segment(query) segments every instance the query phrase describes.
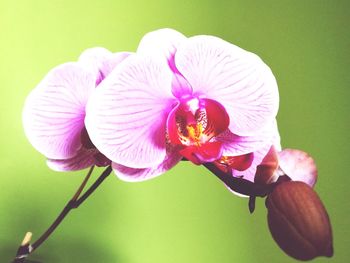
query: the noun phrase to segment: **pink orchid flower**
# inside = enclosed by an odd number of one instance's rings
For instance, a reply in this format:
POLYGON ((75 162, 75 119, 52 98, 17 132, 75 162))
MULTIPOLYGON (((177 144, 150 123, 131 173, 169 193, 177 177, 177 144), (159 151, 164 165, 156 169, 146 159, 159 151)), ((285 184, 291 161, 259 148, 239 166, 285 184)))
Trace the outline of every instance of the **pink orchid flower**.
POLYGON ((54 170, 61 171, 70 171, 83 169, 93 165, 102 166, 110 165, 110 160, 100 153, 92 143, 87 132, 84 124, 85 114, 85 108, 88 100, 93 91, 114 68, 130 54, 123 52, 114 54, 103 48, 91 48, 83 52, 77 62, 68 62, 53 68, 30 94, 26 99, 23 114, 23 123, 25 132, 30 142, 37 150, 48 158, 48 166, 54 170))
POLYGON ((120 178, 127 181, 140 181, 152 178, 163 173, 185 158, 198 165, 207 162, 214 162, 227 165, 236 171, 250 170, 245 176, 254 176, 256 168, 249 170, 248 168, 257 162, 255 154, 264 157, 273 143, 279 144, 279 137, 275 119, 278 109, 279 99, 276 81, 269 67, 256 55, 216 37, 210 36, 196 36, 188 38, 175 30, 163 29, 146 34, 140 44, 136 54, 131 55, 101 83, 101 87, 95 91, 87 107, 86 125, 92 141, 103 154, 113 161, 112 166, 120 178))

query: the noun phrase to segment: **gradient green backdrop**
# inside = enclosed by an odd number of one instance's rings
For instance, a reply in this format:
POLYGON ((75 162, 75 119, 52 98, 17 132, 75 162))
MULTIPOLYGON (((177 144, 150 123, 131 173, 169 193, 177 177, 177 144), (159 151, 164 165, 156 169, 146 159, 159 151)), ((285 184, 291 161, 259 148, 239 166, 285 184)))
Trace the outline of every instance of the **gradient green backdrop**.
MULTIPOLYGON (((157 28, 172 27, 187 35, 212 34, 236 44, 261 56, 274 72, 279 84, 281 102, 278 117, 283 146, 303 149, 313 155, 319 167, 319 180, 316 188, 328 210, 333 224, 335 255, 332 259, 318 259, 314 262, 348 262, 350 256, 349 203, 349 134, 350 36, 349 32, 350 2, 333 0, 325 1, 209 1, 205 0, 187 1, 120 1, 116 0, 82 1, 50 1, 0 0, 0 90, 0 155, 0 262, 9 262, 25 232, 31 230, 36 237, 46 229, 82 180, 85 171, 74 173, 56 173, 47 168, 44 157, 34 150, 25 138, 21 123, 21 112, 25 97, 52 67, 64 62, 75 60, 85 48, 103 46, 113 51, 134 51, 142 35, 157 28)), ((202 262, 206 263, 253 262, 293 262, 274 243, 267 228, 265 207, 262 200, 258 200, 256 213, 248 214, 247 200, 234 196, 213 176, 201 167, 183 163, 157 179, 142 183, 124 183, 112 175, 85 204, 68 216, 58 230, 30 259, 45 262, 162 263, 202 262)))

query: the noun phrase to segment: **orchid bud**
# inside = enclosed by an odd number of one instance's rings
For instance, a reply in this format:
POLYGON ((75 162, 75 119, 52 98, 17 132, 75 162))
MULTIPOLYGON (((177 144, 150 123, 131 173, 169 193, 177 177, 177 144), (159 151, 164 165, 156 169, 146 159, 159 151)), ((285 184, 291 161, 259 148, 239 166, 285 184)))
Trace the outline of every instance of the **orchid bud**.
POLYGON ((310 155, 305 152, 295 149, 285 149, 278 153, 279 161, 279 165, 282 172, 288 176, 293 181, 301 181, 308 184, 309 186, 313 187, 317 180, 317 168, 315 163, 313 159, 310 155))
POLYGON ((326 210, 316 192, 309 186, 302 182, 291 181, 278 184, 266 200, 266 204, 268 211, 268 223, 270 231, 274 239, 283 251, 292 257, 301 260, 310 260, 316 257, 321 256, 331 257, 333 255, 332 236, 332 232, 329 218, 326 210))

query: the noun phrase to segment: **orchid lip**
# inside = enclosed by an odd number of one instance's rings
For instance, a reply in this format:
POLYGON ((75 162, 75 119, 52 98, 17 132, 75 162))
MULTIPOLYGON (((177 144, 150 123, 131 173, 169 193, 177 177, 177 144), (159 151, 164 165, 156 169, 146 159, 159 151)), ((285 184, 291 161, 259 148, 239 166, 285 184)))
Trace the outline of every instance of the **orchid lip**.
POLYGON ((192 161, 193 163, 198 164, 219 159, 222 154, 222 144, 218 142, 212 142, 213 138, 227 129, 229 122, 229 118, 225 110, 222 105, 215 101, 210 99, 196 97, 196 96, 185 95, 180 98, 176 106, 169 114, 167 123, 169 142, 171 144, 179 146, 180 152, 184 157, 192 161))

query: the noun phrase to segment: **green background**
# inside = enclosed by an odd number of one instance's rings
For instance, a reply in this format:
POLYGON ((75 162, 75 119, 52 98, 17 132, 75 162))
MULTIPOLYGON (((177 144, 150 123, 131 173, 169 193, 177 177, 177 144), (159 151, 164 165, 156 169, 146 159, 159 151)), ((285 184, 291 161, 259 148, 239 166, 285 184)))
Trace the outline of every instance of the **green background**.
MULTIPOLYGON (((165 27, 174 28, 187 35, 206 34, 215 35, 256 53, 271 67, 279 83, 281 103, 278 118, 283 146, 302 149, 310 153, 316 160, 319 170, 319 179, 316 189, 326 205, 333 224, 335 255, 332 259, 320 258, 313 262, 347 262, 350 256, 349 161, 350 30, 350 2, 333 0, 325 1, 208 1, 204 0, 186 1, 120 1, 116 0, 82 1, 20 1, 0 0, 0 124, 0 172, 0 262, 9 262, 25 232, 31 230, 37 238, 49 225, 81 182, 85 171, 74 173, 59 173, 48 170, 43 157, 31 147, 24 135, 21 122, 21 113, 25 97, 52 67, 64 62, 75 60, 84 49, 95 46, 103 46, 113 51, 135 50, 142 36, 152 30, 165 27)), ((124 183, 112 175, 85 204, 70 214, 51 238, 32 255, 31 259, 50 263, 63 262, 148 263, 165 262, 169 263, 182 262, 295 262, 281 251, 273 241, 267 228, 264 200, 258 200, 256 213, 250 215, 247 208, 247 200, 233 195, 213 176, 201 167, 182 162, 162 177, 143 183, 124 183)))

